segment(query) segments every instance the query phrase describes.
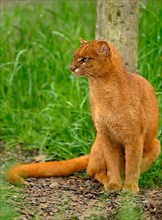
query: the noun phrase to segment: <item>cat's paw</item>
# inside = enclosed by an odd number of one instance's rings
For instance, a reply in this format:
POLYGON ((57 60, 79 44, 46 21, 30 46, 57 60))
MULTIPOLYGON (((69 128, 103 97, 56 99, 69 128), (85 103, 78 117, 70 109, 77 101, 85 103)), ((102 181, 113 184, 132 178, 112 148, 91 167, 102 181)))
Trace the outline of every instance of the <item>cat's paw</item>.
POLYGON ((130 184, 126 183, 125 183, 122 189, 122 191, 129 192, 129 193, 133 193, 134 194, 139 192, 139 188, 137 183, 128 183, 130 184))
POLYGON ((109 192, 110 190, 110 192, 113 191, 120 191, 122 188, 122 184, 117 182, 108 182, 108 183, 104 185, 105 190, 109 192))

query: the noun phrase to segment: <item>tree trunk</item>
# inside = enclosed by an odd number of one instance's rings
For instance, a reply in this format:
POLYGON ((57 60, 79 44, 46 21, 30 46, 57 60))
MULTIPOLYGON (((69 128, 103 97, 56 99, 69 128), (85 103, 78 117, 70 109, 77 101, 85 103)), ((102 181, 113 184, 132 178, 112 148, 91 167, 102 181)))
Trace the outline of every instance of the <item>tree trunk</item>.
POLYGON ((113 44, 119 52, 125 64, 127 70, 132 72, 136 72, 137 70, 137 61, 138 39, 138 0, 97 0, 97 16, 96 35, 96 39, 103 39, 113 44))

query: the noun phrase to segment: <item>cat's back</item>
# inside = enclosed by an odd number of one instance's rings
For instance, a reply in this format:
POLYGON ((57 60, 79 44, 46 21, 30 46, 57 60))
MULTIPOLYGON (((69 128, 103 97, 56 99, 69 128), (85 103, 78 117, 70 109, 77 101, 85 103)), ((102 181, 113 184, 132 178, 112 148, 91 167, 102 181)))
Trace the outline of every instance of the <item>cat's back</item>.
POLYGON ((138 74, 132 73, 128 73, 128 79, 129 89, 134 93, 140 97, 141 99, 145 98, 149 98, 151 102, 152 101, 157 103, 156 94, 151 84, 144 78, 138 74))
POLYGON ((129 88, 132 98, 132 99, 137 100, 138 98, 139 102, 139 103, 142 114, 148 123, 148 125, 152 124, 153 123, 156 127, 158 123, 158 105, 157 101, 156 94, 152 86, 146 79, 141 76, 137 74, 130 73, 129 75, 128 73, 128 80, 129 88), (136 99, 134 98, 135 96, 136 98, 136 99))

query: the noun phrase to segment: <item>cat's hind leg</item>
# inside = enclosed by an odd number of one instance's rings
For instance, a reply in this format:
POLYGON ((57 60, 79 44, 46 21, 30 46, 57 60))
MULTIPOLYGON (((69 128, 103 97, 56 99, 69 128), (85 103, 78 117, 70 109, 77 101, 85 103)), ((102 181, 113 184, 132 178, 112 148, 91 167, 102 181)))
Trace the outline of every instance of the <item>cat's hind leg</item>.
MULTIPOLYGON (((103 185, 105 185, 103 186, 107 185, 109 179, 108 178, 107 174, 106 165, 104 161, 102 160, 104 159, 99 158, 101 159, 100 162, 100 163, 95 164, 95 158, 93 157, 92 159, 92 156, 89 160, 89 163, 87 169, 87 173, 89 177, 94 178, 103 185)), ((97 156, 98 158, 98 155, 97 156)))
POLYGON ((152 142, 148 143, 145 143, 148 145, 145 147, 144 148, 142 159, 140 170, 140 173, 142 173, 148 170, 151 165, 156 159, 160 153, 160 142, 156 139, 155 138, 152 142))
POLYGON ((104 185, 104 186, 108 184, 108 179, 109 181, 107 174, 107 173, 102 170, 98 172, 95 174, 95 179, 99 182, 104 185))
POLYGON ((108 182, 107 169, 103 152, 100 145, 100 141, 99 143, 98 140, 96 140, 91 149, 90 155, 89 158, 89 162, 87 168, 87 174, 92 178, 94 178, 99 182, 104 185, 106 185, 108 182))

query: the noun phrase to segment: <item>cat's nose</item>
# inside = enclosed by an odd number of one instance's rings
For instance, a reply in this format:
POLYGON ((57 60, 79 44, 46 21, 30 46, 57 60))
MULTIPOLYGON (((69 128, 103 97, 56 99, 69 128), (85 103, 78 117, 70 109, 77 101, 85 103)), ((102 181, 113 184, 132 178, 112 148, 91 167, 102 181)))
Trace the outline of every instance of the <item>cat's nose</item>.
POLYGON ((71 64, 70 69, 73 73, 77 68, 76 66, 72 66, 71 64))

